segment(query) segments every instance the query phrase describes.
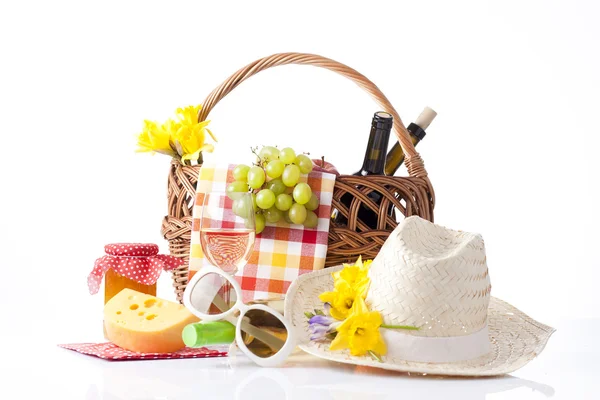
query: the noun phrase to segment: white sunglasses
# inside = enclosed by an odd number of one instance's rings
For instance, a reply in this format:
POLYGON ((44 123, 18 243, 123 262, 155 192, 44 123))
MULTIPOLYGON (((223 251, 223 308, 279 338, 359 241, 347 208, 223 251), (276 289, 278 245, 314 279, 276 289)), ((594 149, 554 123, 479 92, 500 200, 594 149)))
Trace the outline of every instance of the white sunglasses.
POLYGON ((249 306, 242 302, 242 292, 239 283, 229 274, 213 266, 205 266, 195 274, 187 285, 183 295, 183 303, 191 312, 203 321, 227 320, 236 326, 236 344, 248 357, 258 365, 265 367, 274 367, 282 364, 295 348, 296 341, 293 326, 277 311, 269 307, 260 304, 249 306))

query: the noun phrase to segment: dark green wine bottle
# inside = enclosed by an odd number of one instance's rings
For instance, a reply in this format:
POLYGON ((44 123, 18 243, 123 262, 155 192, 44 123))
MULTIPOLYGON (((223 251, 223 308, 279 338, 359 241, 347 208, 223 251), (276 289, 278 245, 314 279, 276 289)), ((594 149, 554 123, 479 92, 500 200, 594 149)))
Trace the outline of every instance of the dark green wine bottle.
POLYGON ((375 113, 372 121, 370 134, 365 155, 361 169, 353 174, 357 176, 380 175, 384 173, 385 161, 385 155, 389 142, 389 138, 393 124, 393 119, 392 115, 386 112, 381 111, 375 113))
MULTIPOLYGON (((385 161, 389 138, 393 124, 393 119, 392 115, 386 112, 380 111, 375 113, 372 121, 370 135, 361 169, 353 174, 357 176, 380 175, 384 174, 385 161)), ((361 205, 358 211, 358 219, 364 223, 371 229, 376 229, 378 217, 377 213, 361 205)), ((338 211, 340 210, 334 210, 332 217, 334 223, 340 225, 347 225, 347 218, 338 211)), ((345 193, 340 200, 346 207, 350 207, 353 197, 351 194, 345 193)), ((373 201, 378 204, 381 200, 381 194, 372 191, 368 196, 373 201)))

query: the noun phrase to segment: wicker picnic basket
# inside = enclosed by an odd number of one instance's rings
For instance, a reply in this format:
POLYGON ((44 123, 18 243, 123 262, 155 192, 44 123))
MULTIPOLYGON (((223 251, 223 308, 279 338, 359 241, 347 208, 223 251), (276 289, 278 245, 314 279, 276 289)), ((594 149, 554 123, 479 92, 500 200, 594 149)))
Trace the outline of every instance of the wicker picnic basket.
MULTIPOLYGON (((277 66, 292 64, 310 65, 331 70, 351 80, 371 95, 384 111, 392 114, 394 121, 394 130, 405 154, 405 162, 409 177, 383 176, 365 176, 341 175, 336 178, 332 204, 348 221, 346 226, 330 225, 326 263, 327 267, 355 260, 358 255, 373 259, 398 222, 390 211, 392 206, 406 217, 416 215, 433 222, 434 193, 422 160, 417 152, 403 123, 393 106, 376 85, 354 69, 335 61, 318 55, 299 53, 280 53, 256 60, 236 72, 208 95, 198 116, 199 121, 204 121, 217 103, 244 81, 259 72, 277 66), (356 217, 361 206, 369 208, 378 215, 377 229, 370 229, 356 217), (367 196, 372 192, 378 192, 383 198, 378 205, 367 196), (340 200, 347 192, 354 198, 348 206, 344 205, 340 200)), ((175 159, 170 170, 168 191, 169 201, 169 214, 163 221, 163 233, 169 242, 171 254, 187 261, 189 256, 193 205, 198 166, 183 166, 175 159)), ((173 272, 174 288, 179 301, 187 283, 188 262, 173 272)))

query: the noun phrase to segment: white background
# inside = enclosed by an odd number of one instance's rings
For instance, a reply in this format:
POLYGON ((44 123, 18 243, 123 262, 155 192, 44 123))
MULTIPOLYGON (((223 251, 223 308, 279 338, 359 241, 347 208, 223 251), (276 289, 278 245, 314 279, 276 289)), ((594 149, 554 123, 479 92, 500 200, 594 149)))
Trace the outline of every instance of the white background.
MULTIPOLYGON (((597 254, 600 192, 598 183, 600 135, 597 122, 600 86, 599 3, 579 1, 393 1, 211 2, 12 2, 0 4, 0 95, 2 250, 0 298, 3 307, 1 324, 15 327, 8 335, 36 334, 49 343, 96 340, 101 332, 102 295, 89 296, 85 279, 107 242, 155 242, 167 253, 167 246, 160 234, 160 222, 166 211, 166 182, 169 158, 133 153, 143 119, 165 120, 178 107, 202 102, 211 90, 239 68, 256 59, 276 52, 295 51, 320 54, 347 64, 369 77, 383 90, 408 125, 427 104, 439 113, 419 147, 437 194, 435 221, 449 227, 481 233, 485 237, 494 295, 507 300, 539 320, 552 325, 562 319, 599 316, 597 295, 600 263, 597 254)), ((330 72, 298 65, 267 70, 239 87, 210 113, 211 127, 219 139, 216 153, 205 158, 249 162, 249 146, 263 144, 293 147, 330 160, 345 174, 360 168, 375 103, 350 82, 330 72)), ((169 275, 160 281, 159 296, 173 299, 169 275)))

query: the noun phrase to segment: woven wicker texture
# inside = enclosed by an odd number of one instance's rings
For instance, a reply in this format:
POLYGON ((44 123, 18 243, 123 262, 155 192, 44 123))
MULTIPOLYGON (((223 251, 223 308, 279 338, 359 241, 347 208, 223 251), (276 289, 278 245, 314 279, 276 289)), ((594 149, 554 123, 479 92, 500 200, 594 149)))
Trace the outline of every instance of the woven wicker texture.
POLYGON ((188 279, 188 267, 190 251, 190 246, 192 222, 192 214, 196 193, 196 183, 198 179, 200 165, 188 166, 190 165, 182 165, 178 159, 173 159, 171 163, 170 173, 169 171, 167 192, 168 202, 168 215, 163 218, 161 232, 164 237, 168 242, 171 255, 185 260, 184 264, 172 271, 173 285, 175 289, 177 301, 181 302, 183 293, 185 289, 188 279))
POLYGON ((259 72, 273 67, 291 64, 309 65, 327 69, 348 78, 368 93, 384 110, 394 117, 394 131, 403 149, 409 177, 368 176, 370 177, 343 176, 337 177, 334 195, 333 204, 348 221, 347 226, 339 227, 334 225, 330 229, 326 267, 354 260, 359 253, 367 257, 374 257, 389 234, 398 225, 394 218, 389 216, 391 204, 405 216, 417 215, 433 222, 434 193, 422 160, 416 151, 408 133, 399 115, 386 97, 375 84, 354 69, 333 60, 318 55, 299 53, 279 53, 257 60, 240 69, 210 93, 204 101, 198 117, 200 121, 206 120, 209 114, 219 101, 244 81, 259 72), (378 216, 377 230, 370 229, 357 218, 358 209, 363 206, 373 210, 378 216), (378 192, 384 200, 378 205, 367 197, 370 192, 378 192), (353 200, 348 208, 338 200, 346 193, 351 193, 353 200))
POLYGON ((395 216, 390 215, 390 205, 406 217, 416 215, 428 220, 433 220, 433 204, 428 190, 419 182, 420 178, 380 176, 376 175, 363 177, 350 175, 337 176, 332 202, 332 206, 338 210, 348 221, 346 226, 333 225, 330 227, 326 263, 327 267, 338 265, 342 263, 353 262, 359 254, 366 258, 374 258, 389 235, 398 225, 395 216), (361 207, 371 209, 378 217, 378 224, 377 229, 369 229, 358 217, 358 213, 361 207), (348 207, 339 200, 347 193, 351 194, 352 200, 348 207), (383 198, 378 205, 368 195, 372 192, 379 194, 383 198))
POLYGON ((323 308, 318 294, 333 289, 332 273, 342 268, 338 267, 303 275, 290 288, 286 297, 285 314, 298 329, 299 345, 303 350, 320 357, 340 362, 371 366, 400 371, 445 375, 488 376, 509 373, 523 366, 543 350, 554 329, 535 321, 514 307, 489 295, 490 289, 482 238, 478 235, 449 230, 417 218, 409 218, 392 234, 371 266, 370 275, 372 281, 367 300, 373 310, 381 311, 385 324, 408 324, 420 327, 420 331, 402 331, 406 334, 441 337, 466 335, 477 331, 484 326, 487 318, 491 351, 486 355, 472 360, 448 363, 435 363, 413 362, 387 356, 382 364, 367 357, 353 357, 346 351, 329 352, 327 343, 312 342, 305 312, 323 308))

